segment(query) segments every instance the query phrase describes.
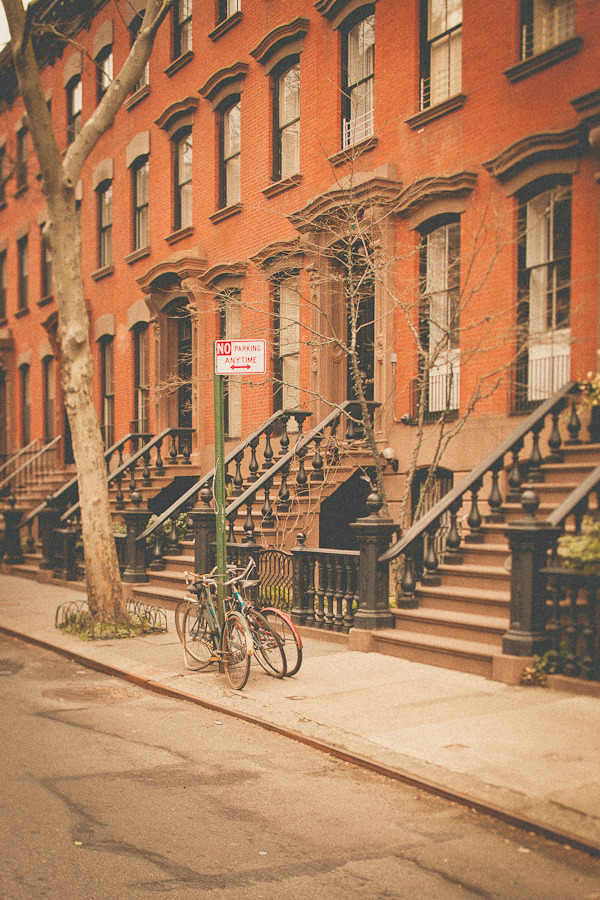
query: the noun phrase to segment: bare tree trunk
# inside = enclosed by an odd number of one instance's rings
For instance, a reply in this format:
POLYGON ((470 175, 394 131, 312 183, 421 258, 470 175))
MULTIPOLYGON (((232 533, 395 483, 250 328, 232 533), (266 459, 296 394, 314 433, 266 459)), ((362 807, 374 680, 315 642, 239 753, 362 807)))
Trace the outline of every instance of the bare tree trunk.
POLYGON ((81 269, 81 238, 75 202, 75 187, 83 165, 105 131, 109 128, 128 93, 136 83, 151 52, 156 32, 174 0, 148 0, 142 28, 121 70, 63 158, 55 137, 30 36, 32 25, 20 0, 2 0, 10 30, 14 64, 42 177, 42 190, 47 202, 46 230, 52 258, 58 313, 58 328, 64 395, 71 430, 78 480, 89 605, 92 611, 121 612, 123 605, 121 580, 113 533, 102 438, 93 396, 93 363, 89 335, 89 321, 85 302, 81 269))

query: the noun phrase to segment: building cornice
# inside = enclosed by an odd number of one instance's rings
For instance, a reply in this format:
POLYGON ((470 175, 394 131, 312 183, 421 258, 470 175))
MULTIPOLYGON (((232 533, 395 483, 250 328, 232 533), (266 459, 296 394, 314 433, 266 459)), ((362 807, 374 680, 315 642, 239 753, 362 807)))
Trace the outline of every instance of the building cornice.
POLYGON ((351 221, 347 214, 361 216, 366 209, 373 207, 387 207, 393 211, 397 204, 403 185, 392 176, 391 170, 395 170, 395 166, 381 167, 388 172, 376 171, 342 179, 331 189, 313 198, 302 208, 288 216, 291 223, 299 232, 330 230, 334 224, 336 229, 351 221))
POLYGON ((279 26, 270 31, 250 53, 253 58, 264 66, 268 65, 274 54, 279 54, 280 50, 289 49, 294 52, 298 52, 296 46, 298 41, 304 38, 311 22, 307 19, 298 17, 291 22, 279 26))
POLYGON ((565 131, 533 134, 521 139, 508 147, 495 157, 482 163, 483 167, 502 183, 506 183, 527 168, 539 162, 578 158, 582 155, 584 148, 583 132, 580 125, 565 131))

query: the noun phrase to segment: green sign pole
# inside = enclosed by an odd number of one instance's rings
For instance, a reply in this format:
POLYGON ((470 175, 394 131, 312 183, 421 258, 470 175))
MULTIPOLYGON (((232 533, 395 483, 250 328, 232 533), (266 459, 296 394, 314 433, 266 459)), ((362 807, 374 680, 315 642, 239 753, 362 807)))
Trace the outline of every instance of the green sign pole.
POLYGON ((225 506, 226 502, 224 459, 224 412, 223 389, 223 377, 216 374, 216 356, 215 356, 214 385, 215 454, 215 474, 213 488, 213 492, 216 515, 216 540, 218 612, 220 623, 223 624, 225 615, 225 585, 227 569, 226 528, 225 506))

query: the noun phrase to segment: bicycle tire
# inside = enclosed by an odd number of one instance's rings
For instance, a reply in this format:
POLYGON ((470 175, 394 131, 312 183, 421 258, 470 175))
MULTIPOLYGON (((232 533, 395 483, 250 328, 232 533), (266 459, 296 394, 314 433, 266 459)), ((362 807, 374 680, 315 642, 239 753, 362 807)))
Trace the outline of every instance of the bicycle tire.
POLYGON ((286 660, 287 669, 286 674, 288 678, 295 675, 301 667, 303 654, 301 637, 296 627, 287 614, 274 607, 261 609, 262 614, 280 639, 282 643, 286 660))
POLYGON ((183 619, 186 611, 191 602, 193 602, 191 598, 186 597, 177 604, 174 615, 176 631, 179 639, 183 645, 183 619))
POLYGON ((184 650, 184 659, 188 668, 199 670, 208 666, 215 658, 215 647, 214 634, 209 621, 203 608, 194 603, 189 603, 185 612, 181 623, 182 633, 182 639, 184 650), (188 657, 194 662, 189 663, 188 657))
POLYGON ((226 677, 231 687, 235 690, 241 690, 245 685, 248 679, 250 670, 251 638, 246 620, 238 612, 230 611, 227 615, 222 633, 221 646, 226 677))
POLYGON ((255 610, 251 610, 246 617, 252 634, 255 656, 258 662, 269 675, 278 678, 284 678, 287 669, 286 659, 282 643, 278 635, 271 627, 264 615, 255 610))

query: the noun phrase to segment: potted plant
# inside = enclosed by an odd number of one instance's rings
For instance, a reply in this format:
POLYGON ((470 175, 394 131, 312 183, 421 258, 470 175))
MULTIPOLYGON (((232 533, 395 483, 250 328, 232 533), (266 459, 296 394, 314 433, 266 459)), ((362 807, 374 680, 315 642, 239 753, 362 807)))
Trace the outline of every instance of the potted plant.
POLYGON ((580 534, 566 534, 560 537, 558 543, 558 555, 562 560, 565 567, 576 570, 585 575, 600 575, 600 520, 596 520, 591 516, 587 515, 582 518, 581 530, 580 534))
MULTIPOLYGON (((591 442, 600 442, 600 371, 593 372, 589 371, 585 379, 579 382, 580 397, 580 401, 582 405, 590 410, 590 421, 588 427, 591 442)), ((600 360, 600 350, 598 354, 600 360)))

